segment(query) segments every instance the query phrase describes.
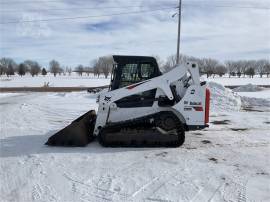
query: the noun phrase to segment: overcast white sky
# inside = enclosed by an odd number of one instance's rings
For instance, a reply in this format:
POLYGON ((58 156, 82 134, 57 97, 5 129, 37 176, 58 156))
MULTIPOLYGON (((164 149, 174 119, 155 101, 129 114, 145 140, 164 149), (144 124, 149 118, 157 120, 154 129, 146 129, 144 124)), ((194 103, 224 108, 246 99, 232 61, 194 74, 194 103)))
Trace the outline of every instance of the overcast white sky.
MULTIPOLYGON (((75 1, 69 0, 0 0, 0 38, 0 57, 12 57, 18 62, 28 59, 36 60, 46 67, 51 59, 56 59, 63 65, 74 66, 79 64, 88 65, 96 57, 110 54, 141 55, 158 55, 163 59, 176 52, 177 19, 171 17, 177 10, 172 8, 178 4, 178 0, 79 0, 75 1), (46 21, 39 22, 2 24, 9 22, 31 20, 40 20, 84 16, 94 16, 159 9, 160 8, 171 8, 156 12, 127 15, 111 16, 95 18, 87 18, 72 20, 46 21), (107 7, 123 7, 121 8, 105 8, 107 7)), ((270 0, 183 0, 183 9, 181 47, 181 53, 198 57, 212 57, 223 61, 229 59, 249 59, 270 58, 270 0)))

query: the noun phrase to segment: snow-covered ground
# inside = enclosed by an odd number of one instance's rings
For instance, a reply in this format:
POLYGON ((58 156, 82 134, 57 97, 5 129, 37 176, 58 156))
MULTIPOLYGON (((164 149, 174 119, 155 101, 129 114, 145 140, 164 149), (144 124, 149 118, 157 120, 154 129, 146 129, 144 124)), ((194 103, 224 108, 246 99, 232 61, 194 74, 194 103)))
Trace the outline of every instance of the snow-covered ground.
MULTIPOLYGON (((40 75, 36 77, 31 77, 33 76, 28 75, 21 77, 17 75, 9 77, 3 76, 0 77, 0 87, 42 87, 45 83, 49 83, 49 87, 81 87, 79 86, 88 87, 94 87, 98 86, 107 85, 110 83, 110 78, 106 79, 102 75, 99 79, 91 74, 89 76, 85 75, 81 76, 73 72, 71 76, 66 75, 66 76, 61 75, 61 76, 57 75, 56 77, 50 74, 45 76, 40 75)), ((270 85, 270 78, 265 77, 261 78, 258 75, 253 78, 247 78, 249 77, 241 78, 233 77, 229 79, 227 75, 221 78, 216 76, 215 78, 206 78, 204 75, 202 78, 207 81, 211 81, 227 86, 244 85, 248 84, 261 85, 270 85)))
POLYGON ((270 88, 269 90, 265 90, 262 92, 237 92, 239 95, 244 96, 257 98, 261 98, 268 99, 266 98, 270 99, 270 88))
POLYGON ((258 85, 270 85, 270 78, 265 77, 261 78, 257 75, 253 78, 245 77, 237 78, 239 77, 232 77, 230 78, 226 75, 222 77, 215 76, 214 78, 212 77, 206 78, 204 75, 204 79, 207 81, 212 81, 221 84, 225 86, 232 86, 245 85, 249 84, 258 85))
POLYGON ((43 76, 41 75, 33 77, 29 75, 24 75, 26 76, 21 77, 17 75, 9 77, 4 76, 0 77, 0 87, 41 87, 45 86, 43 85, 48 83, 50 87, 93 87, 100 86, 109 85, 110 81, 110 78, 106 79, 105 80, 104 76, 100 76, 100 78, 94 77, 91 73, 88 77, 87 75, 80 76, 75 73, 72 73, 71 76, 65 75, 67 76, 61 75, 62 76, 57 75, 55 78, 53 75, 49 75, 43 76))
POLYGON ((245 85, 238 87, 232 90, 241 96, 257 98, 270 99, 270 90, 269 88, 265 88, 250 84, 246 84, 248 85, 245 85))
MULTIPOLYGON (((212 106, 211 123, 210 127, 202 131, 187 132, 185 145, 179 148, 103 148, 95 142, 84 148, 62 148, 48 147, 44 145, 48 137, 77 117, 90 109, 96 109, 95 96, 84 92, 74 93, 32 93, 0 94, 1 137, 0 170, 0 194, 2 202, 13 201, 26 202, 39 201, 57 201, 61 202, 86 201, 194 201, 202 202, 207 201, 270 201, 270 112, 269 107, 259 106, 254 106, 253 111, 246 111, 229 105, 235 104, 239 106, 239 95, 217 85, 210 85, 214 97, 211 102, 212 106), (216 97, 221 97, 220 103, 216 97)), ((254 99, 246 98, 246 104, 251 103, 254 99)), ((270 98, 266 97, 265 103, 270 103, 270 98)), ((262 95, 267 91, 258 91, 262 95)))

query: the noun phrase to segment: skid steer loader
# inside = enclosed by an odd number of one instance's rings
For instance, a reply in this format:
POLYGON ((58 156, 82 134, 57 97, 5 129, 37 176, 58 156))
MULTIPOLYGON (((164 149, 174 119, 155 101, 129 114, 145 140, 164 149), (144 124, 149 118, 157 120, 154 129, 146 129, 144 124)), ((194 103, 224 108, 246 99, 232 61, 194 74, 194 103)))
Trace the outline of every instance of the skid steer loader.
POLYGON ((109 89, 103 91, 98 95, 97 100, 99 106, 97 116, 94 110, 88 112, 74 121, 68 126, 49 138, 46 144, 53 146, 85 146, 96 138, 101 145, 113 147, 132 146, 153 146, 176 147, 181 146, 185 140, 185 131, 202 129, 208 126, 209 118, 209 111, 210 93, 206 86, 206 82, 200 82, 199 69, 197 63, 189 62, 177 66, 169 72, 162 74, 159 69, 155 58, 142 56, 113 56, 115 63, 112 73, 111 82, 109 89))

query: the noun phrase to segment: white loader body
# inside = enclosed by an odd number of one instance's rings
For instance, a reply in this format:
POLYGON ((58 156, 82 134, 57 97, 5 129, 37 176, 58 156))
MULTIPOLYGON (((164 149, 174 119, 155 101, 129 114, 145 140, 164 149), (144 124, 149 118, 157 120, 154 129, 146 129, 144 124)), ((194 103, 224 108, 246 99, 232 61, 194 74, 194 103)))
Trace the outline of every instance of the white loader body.
POLYGON ((101 129, 109 123, 119 122, 134 119, 163 111, 172 111, 181 121, 185 125, 187 129, 205 128, 208 121, 208 113, 209 107, 206 101, 207 93, 205 85, 201 85, 198 66, 196 63, 189 62, 179 65, 170 71, 158 77, 154 78, 135 84, 115 90, 101 93, 99 96, 99 105, 94 133, 97 137, 101 129), (153 89, 157 89, 155 98, 157 99, 152 106, 148 107, 120 108, 117 106, 116 101, 129 96, 151 90, 153 89), (172 106, 159 106, 158 101, 159 97, 166 97, 170 100, 180 99, 172 106))

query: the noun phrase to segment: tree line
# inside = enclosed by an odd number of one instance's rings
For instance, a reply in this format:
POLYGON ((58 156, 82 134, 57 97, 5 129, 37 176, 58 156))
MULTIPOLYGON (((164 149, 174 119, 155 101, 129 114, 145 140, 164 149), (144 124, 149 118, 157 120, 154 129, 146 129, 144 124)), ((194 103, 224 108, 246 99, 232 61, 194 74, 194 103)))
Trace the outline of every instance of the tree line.
MULTIPOLYGON (((27 73, 30 73, 33 77, 38 75, 40 74, 45 76, 48 72, 48 70, 40 65, 37 61, 31 60, 25 60, 24 62, 17 64, 13 59, 4 57, 0 59, 0 76, 3 75, 7 75, 8 77, 15 74, 16 73, 21 76, 23 76, 27 73)), ((51 72, 55 76, 58 74, 67 73, 71 74, 72 70, 72 68, 64 68, 60 66, 59 62, 55 61, 57 60, 51 60, 49 64, 49 72, 51 72)))
MULTIPOLYGON (((211 58, 198 58, 184 55, 180 55, 180 59, 181 63, 189 61, 193 61, 197 62, 200 69, 201 76, 205 74, 207 77, 214 76, 212 77, 218 76, 222 77, 223 75, 228 74, 230 78, 235 76, 240 78, 241 76, 245 77, 246 76, 253 78, 256 74, 262 77, 265 75, 268 77, 270 76, 270 59, 248 60, 228 60, 224 62, 221 62, 215 59, 211 58)), ((177 56, 173 55, 168 57, 164 63, 162 60, 158 59, 160 67, 163 67, 164 71, 168 71, 176 66, 176 57, 177 56)))
POLYGON ((90 74, 94 74, 94 76, 100 77, 101 74, 105 74, 104 75, 106 79, 109 75, 112 69, 113 65, 113 60, 112 56, 104 56, 102 57, 98 57, 100 58, 94 60, 90 63, 91 67, 87 66, 79 65, 75 67, 65 67, 61 66, 59 62, 55 60, 51 60, 49 63, 48 69, 44 68, 45 67, 42 68, 40 64, 36 61, 30 60, 25 60, 24 62, 17 64, 12 58, 8 58, 4 57, 0 59, 0 76, 3 75, 7 75, 8 77, 15 74, 16 73, 21 76, 23 76, 27 73, 30 73, 33 77, 38 75, 40 74, 45 76, 49 72, 55 76, 63 74, 64 75, 69 74, 67 75, 71 75, 72 72, 76 72, 77 74, 81 76, 85 73, 89 76, 90 74))
MULTIPOLYGON (((9 58, 0 58, 0 76, 4 75, 10 76, 16 73, 23 77, 26 73, 30 73, 33 77, 40 74, 45 76, 49 72, 55 76, 63 74, 64 75, 68 74, 69 75, 74 72, 81 76, 84 74, 88 75, 93 74, 98 77, 103 74, 107 78, 111 72, 113 67, 114 62, 112 56, 104 56, 96 59, 90 62, 90 66, 79 65, 73 68, 69 67, 65 67, 61 66, 59 62, 55 60, 51 60, 49 63, 48 70, 40 65, 38 62, 31 60, 27 60, 19 64, 16 63, 13 59, 9 58)), ((222 77, 223 75, 227 74, 231 77, 235 77, 248 76, 252 78, 256 74, 260 75, 262 78, 265 74, 268 78, 270 75, 270 63, 269 59, 251 60, 228 60, 223 63, 215 59, 211 58, 198 58, 184 55, 180 55, 180 59, 181 63, 189 61, 194 61, 198 63, 200 69, 201 75, 205 74, 207 77, 214 76, 212 77, 218 76, 222 77)), ((168 71, 176 66, 176 56, 171 54, 167 59, 163 61, 157 56, 153 56, 156 58, 160 68, 165 72, 168 71)))

